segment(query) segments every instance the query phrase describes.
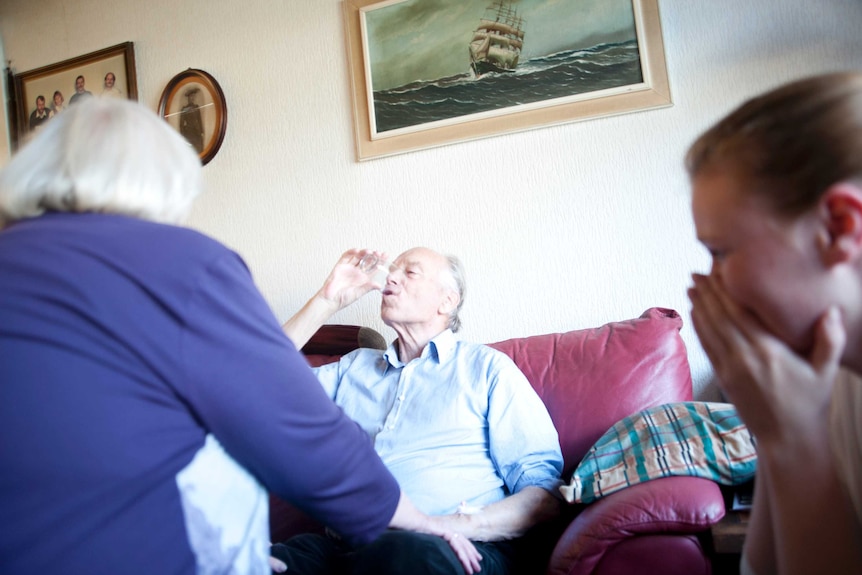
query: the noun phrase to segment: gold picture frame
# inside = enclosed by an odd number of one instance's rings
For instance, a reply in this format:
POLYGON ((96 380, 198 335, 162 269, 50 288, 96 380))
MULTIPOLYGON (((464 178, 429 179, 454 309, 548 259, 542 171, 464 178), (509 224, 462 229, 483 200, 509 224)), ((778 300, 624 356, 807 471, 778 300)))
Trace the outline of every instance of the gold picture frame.
POLYGON ((516 4, 507 0, 343 0, 346 29, 357 161, 513 132, 672 105, 657 0, 522 0, 516 4), (596 11, 615 11, 622 28, 577 28, 578 8, 590 3, 596 11), (487 68, 475 47, 489 44, 516 52, 517 66, 509 70, 498 60, 487 68), (443 70, 443 60, 463 57, 463 70, 452 73, 443 70), (615 66, 613 79, 608 71, 602 81, 577 79, 593 72, 601 73, 615 66), (512 87, 533 100, 519 96, 509 105, 501 104, 512 87), (532 36, 540 40, 548 53, 527 51, 532 36), (419 44, 439 35, 438 44, 419 44), (441 102, 453 102, 447 111, 441 102), (561 11, 555 23, 553 10, 561 11))
POLYGON ((23 144, 46 122, 79 99, 91 96, 110 96, 138 100, 134 48, 133 42, 126 42, 117 45, 19 74, 13 75, 16 113, 16 126, 12 133, 13 150, 23 144), (44 98, 44 108, 38 109, 38 98, 44 98), (55 107, 55 97, 60 103, 55 107))
POLYGON ((165 88, 161 96, 159 106, 159 114, 188 141, 198 154, 203 165, 209 163, 220 149, 226 133, 227 119, 227 107, 223 91, 214 77, 203 70, 189 68, 173 77, 165 88))

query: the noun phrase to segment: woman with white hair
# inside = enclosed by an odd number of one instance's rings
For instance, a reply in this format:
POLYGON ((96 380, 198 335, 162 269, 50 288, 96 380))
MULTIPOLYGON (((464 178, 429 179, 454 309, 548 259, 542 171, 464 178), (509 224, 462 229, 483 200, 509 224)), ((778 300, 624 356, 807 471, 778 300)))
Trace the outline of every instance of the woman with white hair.
POLYGON ((402 494, 361 430, 328 399, 302 356, 285 336, 239 256, 211 238, 180 226, 201 188, 201 162, 180 135, 149 110, 131 101, 92 99, 70 109, 53 121, 0 172, 0 510, 0 572, 18 574, 58 570, 71 573, 269 573, 268 490, 297 504, 353 542, 371 541, 389 525, 441 534, 402 494))

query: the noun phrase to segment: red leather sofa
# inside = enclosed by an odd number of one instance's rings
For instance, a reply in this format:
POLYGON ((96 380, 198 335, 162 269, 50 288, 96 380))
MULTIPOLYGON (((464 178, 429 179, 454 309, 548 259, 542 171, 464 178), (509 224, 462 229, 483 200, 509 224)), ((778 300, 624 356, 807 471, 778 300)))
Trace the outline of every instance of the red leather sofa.
MULTIPOLYGON (((571 473, 595 441, 618 420, 652 406, 692 399, 691 375, 684 344, 679 334, 683 321, 676 311, 653 307, 634 319, 610 323, 596 328, 518 338, 489 344, 513 358, 546 404, 558 431, 565 464, 563 479, 569 480, 571 473)), ((617 575, 621 574, 702 575, 711 574, 707 533, 710 526, 720 520, 725 512, 724 499, 717 483, 697 477, 668 477, 634 485, 587 505, 569 505, 560 529, 553 531, 552 551, 547 569, 547 575, 617 575)), ((321 365, 358 346, 356 327, 352 326, 325 326, 303 350, 313 365, 321 365)), ((278 542, 300 531, 319 529, 317 524, 288 504, 272 496, 270 509, 271 539, 278 542)))

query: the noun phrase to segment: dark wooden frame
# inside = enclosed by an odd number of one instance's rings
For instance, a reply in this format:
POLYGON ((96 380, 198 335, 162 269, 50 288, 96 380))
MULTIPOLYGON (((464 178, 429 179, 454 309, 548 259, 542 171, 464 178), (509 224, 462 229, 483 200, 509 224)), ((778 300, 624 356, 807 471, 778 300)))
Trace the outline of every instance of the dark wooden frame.
MULTIPOLYGON (((198 152, 203 166, 210 162, 220 148, 226 134, 227 118, 227 107, 223 91, 213 76, 202 70, 189 68, 173 77, 162 93, 159 105, 159 114, 173 127, 182 134, 198 152), (183 123, 183 117, 186 113, 182 99, 192 93, 197 94, 199 91, 204 93, 202 103, 194 103, 197 109, 203 109, 203 113, 198 113, 193 123, 183 123), (184 128, 196 131, 196 122, 200 122, 201 136, 199 141, 189 132, 184 131, 184 128)), ((191 105, 191 100, 187 100, 187 105, 191 105)))
POLYGON ((53 64, 18 74, 12 74, 14 86, 14 102, 16 129, 11 130, 13 150, 21 145, 30 134, 29 118, 36 106, 35 102, 37 95, 44 95, 47 105, 51 106, 54 90, 60 90, 67 106, 71 105, 71 99, 74 94, 75 80, 78 75, 85 77, 85 87, 95 95, 99 95, 100 91, 99 84, 92 82, 86 86, 86 77, 103 79, 108 72, 113 73, 116 80, 115 86, 122 90, 125 98, 132 100, 138 99, 134 47, 133 42, 125 42, 120 44, 53 64))

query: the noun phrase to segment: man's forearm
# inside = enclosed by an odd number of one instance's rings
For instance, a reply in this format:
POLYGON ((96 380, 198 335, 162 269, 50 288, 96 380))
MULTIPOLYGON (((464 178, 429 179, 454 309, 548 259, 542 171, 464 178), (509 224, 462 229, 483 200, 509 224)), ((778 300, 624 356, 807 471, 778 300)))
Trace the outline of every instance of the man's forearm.
POLYGON ((560 512, 563 504, 561 500, 540 487, 526 487, 519 492, 496 503, 487 506, 475 514, 457 514, 434 518, 450 524, 452 529, 475 541, 495 541, 512 539, 522 536, 533 526, 556 517, 560 512))
POLYGON ((301 349, 321 326, 338 310, 337 304, 322 297, 318 293, 305 304, 301 310, 282 325, 282 329, 295 345, 297 349, 301 349))

